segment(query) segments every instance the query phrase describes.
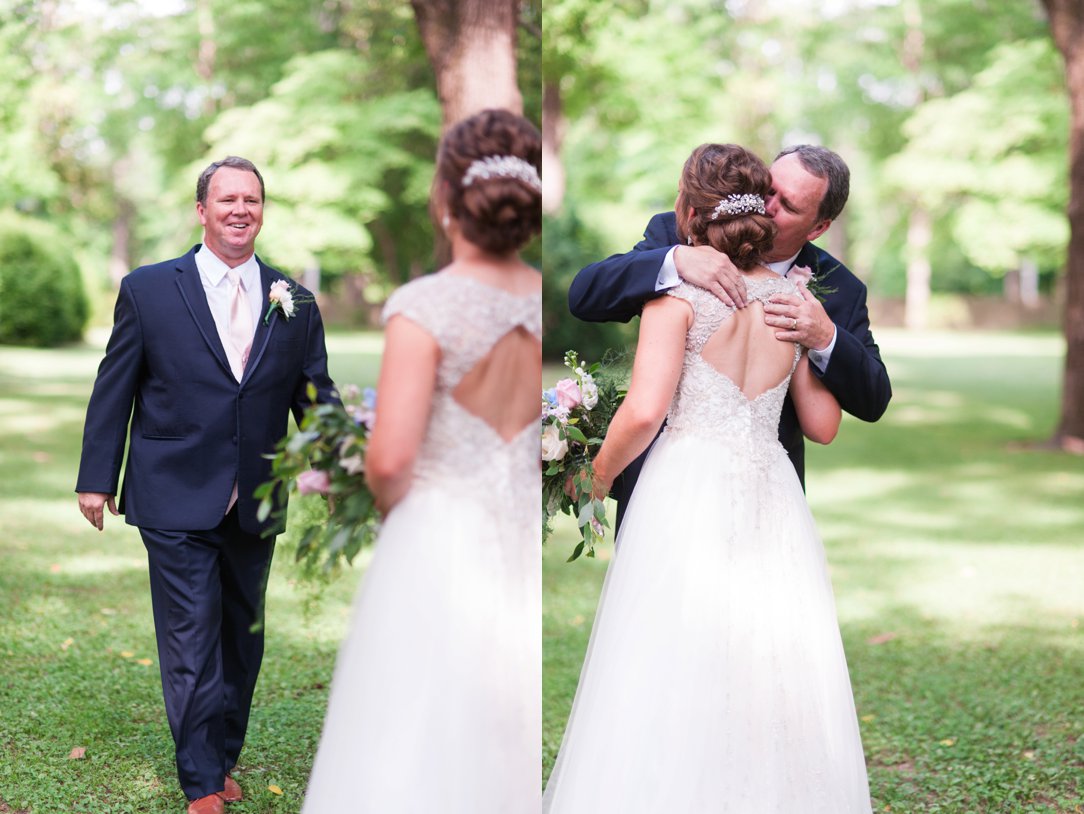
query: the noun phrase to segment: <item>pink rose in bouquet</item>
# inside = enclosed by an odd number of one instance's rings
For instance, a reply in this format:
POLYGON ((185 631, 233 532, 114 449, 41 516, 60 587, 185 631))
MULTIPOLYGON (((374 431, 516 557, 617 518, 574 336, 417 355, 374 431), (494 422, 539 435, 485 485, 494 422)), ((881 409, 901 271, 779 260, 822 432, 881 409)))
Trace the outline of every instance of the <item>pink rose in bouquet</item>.
POLYGON ((321 470, 316 470, 310 469, 301 473, 297 477, 297 487, 299 494, 327 494, 330 487, 330 480, 328 472, 321 470))

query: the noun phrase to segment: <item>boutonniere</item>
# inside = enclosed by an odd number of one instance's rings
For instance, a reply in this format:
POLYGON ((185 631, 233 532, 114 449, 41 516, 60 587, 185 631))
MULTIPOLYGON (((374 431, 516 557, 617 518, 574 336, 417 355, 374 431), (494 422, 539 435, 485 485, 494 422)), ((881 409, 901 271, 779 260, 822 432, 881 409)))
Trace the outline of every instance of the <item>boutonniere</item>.
POLYGON ((836 292, 838 288, 826 286, 825 280, 842 265, 838 263, 826 271, 821 272, 819 257, 814 260, 815 270, 807 266, 793 266, 785 277, 798 285, 802 286, 815 296, 817 300, 823 303, 826 296, 836 292))
POLYGON ((271 283, 268 296, 269 305, 264 318, 265 325, 269 324, 270 318, 276 309, 281 311, 286 322, 296 314, 296 305, 314 301, 312 297, 295 297, 296 285, 284 279, 279 279, 271 283))

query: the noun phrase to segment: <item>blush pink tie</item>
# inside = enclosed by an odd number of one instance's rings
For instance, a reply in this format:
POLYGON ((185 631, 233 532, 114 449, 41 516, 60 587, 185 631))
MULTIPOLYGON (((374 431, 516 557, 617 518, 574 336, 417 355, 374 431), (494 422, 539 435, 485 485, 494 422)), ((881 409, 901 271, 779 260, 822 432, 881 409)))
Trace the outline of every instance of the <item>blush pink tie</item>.
POLYGON ((230 304, 229 317, 227 356, 234 376, 240 381, 247 363, 252 342, 254 330, 251 308, 239 272, 231 268, 227 273, 232 289, 230 304))
MULTIPOLYGON (((254 330, 251 308, 239 272, 233 268, 226 273, 233 290, 232 291, 230 303, 226 350, 231 369, 236 379, 240 382, 249 357, 254 330)), ((227 514, 236 502, 238 494, 238 485, 235 481, 227 507, 227 514)))

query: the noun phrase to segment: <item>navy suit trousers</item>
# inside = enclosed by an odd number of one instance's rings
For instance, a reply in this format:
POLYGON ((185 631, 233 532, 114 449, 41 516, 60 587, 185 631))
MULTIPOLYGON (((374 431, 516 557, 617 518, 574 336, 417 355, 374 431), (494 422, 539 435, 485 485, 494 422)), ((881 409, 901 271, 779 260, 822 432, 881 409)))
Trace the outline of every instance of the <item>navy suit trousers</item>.
POLYGON ((266 583, 275 541, 242 531, 238 523, 236 505, 216 528, 204 531, 168 531, 139 528, 148 553, 152 602, 165 706, 174 742, 180 784, 190 801, 223 790, 224 774, 236 765, 246 732, 251 703, 264 649, 263 616, 266 583))

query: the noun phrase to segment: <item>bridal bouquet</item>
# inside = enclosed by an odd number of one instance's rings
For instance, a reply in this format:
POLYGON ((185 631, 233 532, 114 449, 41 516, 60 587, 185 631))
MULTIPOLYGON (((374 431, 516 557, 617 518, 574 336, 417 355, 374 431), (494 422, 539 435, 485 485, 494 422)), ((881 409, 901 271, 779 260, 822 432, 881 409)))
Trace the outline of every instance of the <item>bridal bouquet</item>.
POLYGON ((592 460, 625 393, 599 362, 590 366, 580 361, 575 351, 567 351, 563 362, 572 372, 572 376, 562 379, 553 387, 542 391, 541 451, 543 474, 542 496, 543 514, 543 540, 547 539, 551 529, 551 520, 559 512, 576 517, 582 538, 568 560, 576 560, 586 548, 586 556, 594 557, 594 545, 602 540, 608 525, 603 501, 594 497, 592 460))
POLYGON ((349 564, 363 545, 374 540, 379 527, 379 516, 373 496, 364 480, 365 453, 374 418, 376 392, 370 388, 361 389, 350 384, 340 391, 341 404, 317 404, 315 388, 310 385, 309 397, 314 403, 306 409, 297 432, 281 441, 272 457, 272 479, 257 488, 254 496, 261 500, 257 516, 262 521, 271 514, 276 495, 285 512, 286 499, 292 491, 300 495, 319 494, 329 497, 329 515, 327 520, 315 520, 303 530, 296 557, 307 569, 329 571, 344 557, 349 564))

